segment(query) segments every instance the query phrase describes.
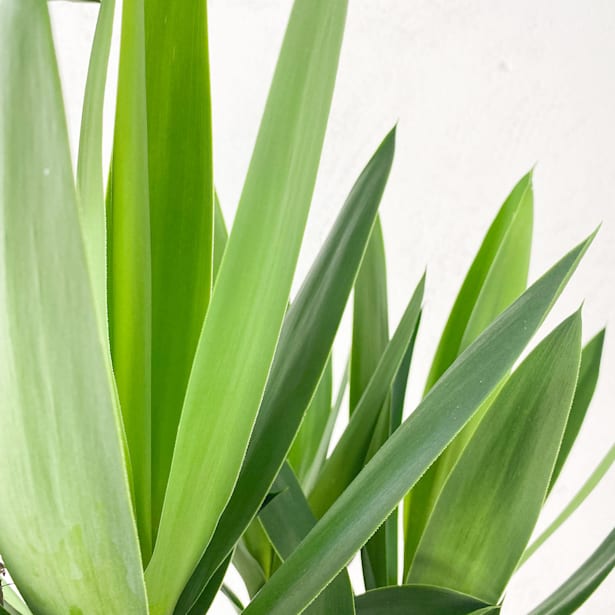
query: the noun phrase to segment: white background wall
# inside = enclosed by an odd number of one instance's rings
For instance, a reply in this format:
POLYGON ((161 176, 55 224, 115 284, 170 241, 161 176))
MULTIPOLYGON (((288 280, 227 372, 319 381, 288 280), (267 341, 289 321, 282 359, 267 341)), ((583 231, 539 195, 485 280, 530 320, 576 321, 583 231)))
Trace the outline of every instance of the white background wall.
MULTIPOLYGON (((536 162, 533 279, 602 221, 601 232, 545 327, 549 328, 584 301, 585 340, 606 323, 615 322, 615 70, 615 4, 609 0, 567 1, 503 0, 353 0, 350 7, 338 81, 317 189, 298 274, 305 274, 356 175, 390 127, 399 120, 397 158, 381 210, 387 249, 392 324, 396 322, 425 265, 429 269, 425 313, 415 357, 407 411, 416 404, 437 339, 467 268, 492 217, 514 183, 536 162)), ((287 0, 210 0, 210 15, 216 180, 225 212, 230 220, 237 202, 291 2, 287 0)), ((615 473, 613 469, 582 508, 524 568, 511 584, 505 611, 511 615, 526 612, 568 576, 598 546, 615 521, 615 473)), ((541 518, 539 529, 545 526, 564 506, 615 439, 615 343, 608 333, 602 375, 586 425, 541 518)), ((87 60, 96 12, 94 6, 54 3, 53 15, 72 142, 76 143, 87 60)), ((585 605, 583 613, 615 613, 615 578, 613 574, 585 605)), ((341 340, 349 340, 347 322, 341 340)), ((215 613, 227 612, 222 601, 215 613)))

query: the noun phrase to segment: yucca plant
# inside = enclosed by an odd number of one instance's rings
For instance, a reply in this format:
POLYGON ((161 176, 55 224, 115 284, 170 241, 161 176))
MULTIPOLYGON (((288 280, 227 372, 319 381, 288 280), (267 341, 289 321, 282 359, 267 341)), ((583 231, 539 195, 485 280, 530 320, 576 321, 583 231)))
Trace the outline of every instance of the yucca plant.
MULTIPOLYGON (((300 291, 290 300, 291 286, 315 182, 334 85, 347 8, 345 0, 295 0, 232 229, 228 236, 214 187, 206 0, 125 0, 121 6, 121 45, 111 169, 102 169, 103 106, 116 1, 102 0, 90 63, 76 170, 73 174, 46 0, 0 0, 0 455, 0 552, 11 576, 1 574, 0 613, 202 615, 221 591, 246 615, 339 614, 454 614, 498 612, 510 577, 581 503, 615 459, 613 447, 571 503, 545 532, 529 544, 538 515, 574 443, 597 382, 604 331, 581 348, 581 310, 569 316, 516 365, 593 239, 591 234, 527 289, 533 205, 531 172, 517 184, 495 218, 464 281, 435 354, 423 399, 404 421, 404 397, 420 316, 425 279, 420 280, 396 329, 389 335, 385 258, 378 209, 393 160, 395 129, 385 137, 354 185, 300 291), (353 288, 353 330, 349 364, 334 399, 331 348, 353 288), (252 600, 244 607, 224 581, 230 563, 240 572, 252 600), (360 551, 366 592, 356 596, 345 566, 360 551), (349 420, 341 438, 332 444, 332 431, 348 389, 349 420), (403 499, 403 534, 398 536, 397 508, 403 499), (396 566, 402 544, 404 566, 396 566)), ((598 587, 615 564, 615 534, 611 533, 585 564, 532 613, 571 613, 598 587)))

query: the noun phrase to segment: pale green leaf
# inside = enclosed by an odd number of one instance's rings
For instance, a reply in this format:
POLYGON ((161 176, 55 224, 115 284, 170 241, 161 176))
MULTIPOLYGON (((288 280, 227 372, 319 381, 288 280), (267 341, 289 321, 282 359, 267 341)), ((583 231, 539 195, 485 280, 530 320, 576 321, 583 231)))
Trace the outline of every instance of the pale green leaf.
POLYGON ((182 411, 156 544, 146 575, 152 615, 170 613, 209 541, 234 488, 262 396, 288 302, 293 276, 315 182, 334 85, 347 8, 345 0, 295 0, 238 209, 200 337, 182 411), (203 447, 205 434, 211 445, 203 447))
POLYGON ((123 452, 119 414, 106 343, 101 335, 84 245, 47 6, 44 0, 1 0, 0 5, 0 79, 5 86, 0 92, 0 316, 0 451, 10 462, 10 471, 0 472, 0 550, 14 581, 34 612, 63 615, 71 610, 92 615, 114 612, 141 615, 147 612, 142 570, 123 452))

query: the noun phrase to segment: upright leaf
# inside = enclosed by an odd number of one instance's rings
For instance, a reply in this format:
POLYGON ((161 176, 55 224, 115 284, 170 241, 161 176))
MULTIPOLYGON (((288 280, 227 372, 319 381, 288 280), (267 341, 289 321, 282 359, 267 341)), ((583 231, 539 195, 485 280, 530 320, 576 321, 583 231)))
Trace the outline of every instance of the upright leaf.
MULTIPOLYGON (((356 182, 306 279, 287 313, 257 419, 235 489, 220 519, 211 542, 194 572, 177 605, 176 614, 180 615, 192 606, 208 580, 237 542, 258 511, 286 457, 307 406, 321 375, 329 354, 364 252, 393 160, 395 135, 393 130, 384 140, 356 182)), ((240 542, 235 557, 242 556, 240 542)))
MULTIPOLYGON (((282 560, 287 558, 312 528, 316 522, 298 482, 290 466, 285 463, 273 486, 273 491, 278 494, 260 511, 259 518, 278 554, 282 560)), ((304 612, 308 615, 355 615, 354 596, 347 571, 343 571, 304 612)))
POLYGON ((81 126, 77 172, 77 191, 81 214, 86 251, 90 268, 90 275, 101 327, 106 328, 107 316, 106 291, 106 228, 103 165, 103 112, 106 82, 115 7, 115 0, 105 0, 100 7, 91 53, 85 91, 81 126))
MULTIPOLYGON (((529 265, 533 220, 532 171, 520 180, 502 206, 486 235, 461 287, 440 341, 428 378, 426 388, 426 393, 455 360, 494 319, 520 295, 526 287, 529 265)), ((419 482, 405 501, 405 536, 404 577, 409 569, 418 543, 438 495, 447 476, 489 405, 487 400, 485 406, 453 442, 419 482)))
POLYGON ((516 567, 530 537, 541 510, 566 424, 577 379, 581 348, 581 318, 579 311, 567 319, 539 344, 511 377, 489 409, 447 480, 434 508, 417 549, 408 577, 409 582, 440 585, 475 596, 490 604, 497 603, 516 567))
POLYGON ((291 284, 315 182, 336 73, 346 14, 346 0, 295 0, 243 191, 198 345, 182 411, 156 544, 146 575, 152 614, 170 613, 209 541, 234 488, 262 397, 289 298, 291 284), (202 447, 205 434, 212 445, 202 447))
POLYGON ((615 565, 615 528, 610 533, 597 549, 567 581, 542 603, 531 611, 530 615, 562 615, 568 613, 574 613, 589 597, 597 588, 612 570, 615 565))
POLYGON ((402 424, 272 577, 246 609, 246 615, 278 615, 301 612, 351 559, 353 555, 368 539, 406 493, 460 430, 509 370, 540 325, 591 242, 593 235, 565 256, 510 307, 461 355, 406 421, 402 424), (302 573, 306 570, 310 570, 309 576, 302 573))
POLYGON ((351 418, 347 427, 331 455, 326 461, 309 498, 310 505, 317 517, 321 517, 354 479, 365 463, 374 430, 377 424, 381 409, 389 393, 392 384, 416 328, 424 292, 425 277, 423 276, 413 294, 393 336, 379 362, 377 368, 351 418))
POLYGON ((572 406, 549 487, 549 492, 556 481, 578 435, 594 393, 598 379, 602 354, 605 330, 603 329, 593 338, 587 344, 582 352, 579 376, 572 406))
POLYGON ((37 613, 81 612, 95 615, 113 612, 146 615, 147 609, 137 537, 134 527, 117 404, 106 346, 99 326, 76 197, 58 72, 45 0, 1 0, 0 5, 0 79, 4 85, 0 92, 0 341, 0 449, 12 468, 0 473, 0 552, 28 605, 37 613))
POLYGON ((153 524, 156 529, 160 517, 184 396, 212 287, 214 206, 211 111, 206 0, 145 0, 145 41, 150 220, 151 238, 152 300, 152 492, 153 524))
POLYGON ((131 465, 137 523, 143 560, 148 561, 152 547, 151 498, 151 276, 147 142, 143 7, 143 0, 125 0, 123 4, 116 115, 110 186, 108 194, 108 305, 109 329, 114 372, 119 394, 131 465))
POLYGON ((354 410, 365 390, 377 366, 379 360, 389 340, 386 268, 383 236, 379 217, 377 217, 361 266, 354 289, 352 346, 350 376, 350 412, 354 410))

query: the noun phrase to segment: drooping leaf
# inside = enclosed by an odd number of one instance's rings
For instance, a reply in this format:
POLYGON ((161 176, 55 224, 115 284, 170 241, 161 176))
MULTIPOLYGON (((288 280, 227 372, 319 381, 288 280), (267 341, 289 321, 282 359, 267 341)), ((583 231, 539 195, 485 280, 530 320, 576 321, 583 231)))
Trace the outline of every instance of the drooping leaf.
POLYGON ((598 548, 571 577, 550 596, 532 611, 529 615, 562 615, 575 612, 589 597, 597 588, 612 570, 615 565, 615 529, 611 532, 598 548))
POLYGON ((329 358, 322 376, 312 399, 306 411, 302 422, 288 455, 288 460, 299 481, 305 488, 306 480, 311 471, 319 446, 324 434, 331 411, 332 393, 332 367, 331 358, 329 358))
MULTIPOLYGON (((533 220, 532 171, 520 180, 502 206, 487 233, 461 287, 438 346, 426 384, 426 393, 466 347, 507 307, 522 293, 526 286, 529 266, 533 220)), ((421 479, 405 500, 405 534, 404 577, 406 576, 419 541, 437 497, 447 476, 489 405, 488 401, 421 479)))
MULTIPOLYGON (((286 559, 313 527, 316 522, 295 475, 289 465, 284 464, 272 488, 279 494, 259 512, 259 518, 278 554, 282 560, 286 559)), ((354 598, 347 571, 342 571, 304 612, 308 615, 355 615, 354 598)))
POLYGON ((519 567, 536 552, 550 537, 579 507, 596 487, 615 461, 615 445, 613 445, 586 481, 568 504, 556 518, 531 544, 524 552, 519 567))
MULTIPOLYGON (((216 529, 214 536, 177 605, 176 614, 180 615, 193 604, 208 579, 237 542, 258 511, 286 457, 307 406, 320 377, 328 356, 363 255, 393 160, 395 135, 393 130, 385 139, 356 182, 305 281, 287 313, 261 406, 236 486, 216 529)), ((240 542, 235 558, 242 555, 240 542)))
POLYGON ((371 380, 353 414, 347 427, 331 455, 326 461, 309 498, 310 506, 318 518, 325 513, 361 470, 365 462, 373 433, 380 415, 381 409, 389 393, 393 381, 414 333, 417 324, 424 292, 425 277, 423 276, 412 296, 396 330, 383 355, 371 380))
POLYGON ((237 613, 240 614, 245 608, 241 601, 228 585, 222 584, 221 591, 223 594, 229 601, 237 613))
POLYGON ((276 572, 246 609, 246 615, 280 615, 299 612, 314 599, 348 562, 395 507, 400 500, 460 430, 509 370, 542 322, 593 239, 593 235, 568 253, 516 301, 460 356, 406 421, 402 424, 328 511, 293 553, 276 572), (310 569, 309 576, 301 573, 310 569))
POLYGON ((402 585, 375 589, 358 596, 355 599, 357 615, 421 615, 467 615, 485 607, 489 605, 474 597, 436 586, 422 585, 402 585))
POLYGON ((183 400, 212 287, 214 205, 211 111, 206 0, 177 1, 159 0, 144 0, 147 113, 147 149, 149 173, 149 200, 151 237, 152 349, 151 365, 152 409, 152 501, 154 534, 160 518, 183 400))
POLYGON ((34 612, 64 613, 70 610, 96 615, 112 612, 146 615, 147 609, 137 536, 134 527, 119 416, 108 353, 97 318, 74 183, 60 85, 46 1, 42 0, 1 0, 0 5, 0 115, 0 355, 0 446, 3 458, 10 459, 10 471, 0 471, 0 551, 20 591, 34 612))
POLYGON ((100 7, 91 53, 84 97, 77 166, 77 191, 83 229, 85 247, 89 265, 93 291, 101 327, 106 331, 107 316, 106 259, 106 228, 103 165, 103 107, 115 8, 115 0, 105 0, 100 7))
POLYGON ((316 177, 333 90, 346 14, 346 0, 295 0, 238 209, 199 340, 183 406, 155 548, 146 575, 152 615, 171 612, 209 542, 238 477, 270 369, 286 308, 316 177), (204 433, 213 445, 203 448, 204 433))
POLYGON ((151 494, 151 274, 148 179, 143 0, 126 0, 122 8, 122 24, 113 152, 107 204, 108 309, 109 331, 114 373, 119 395, 131 466, 135 511, 143 561, 148 562, 152 547, 151 494))
POLYGON ((444 485, 418 546, 408 577, 409 582, 442 585, 477 597, 492 605, 498 602, 524 551, 542 507, 565 427, 575 389, 581 353, 581 319, 579 311, 568 318, 538 345, 510 378, 486 414, 444 485))
POLYGON ((575 395, 562 442, 549 487, 550 492, 555 483, 578 435, 595 390, 599 374, 605 330, 603 329, 588 343, 583 350, 579 375, 575 395))

